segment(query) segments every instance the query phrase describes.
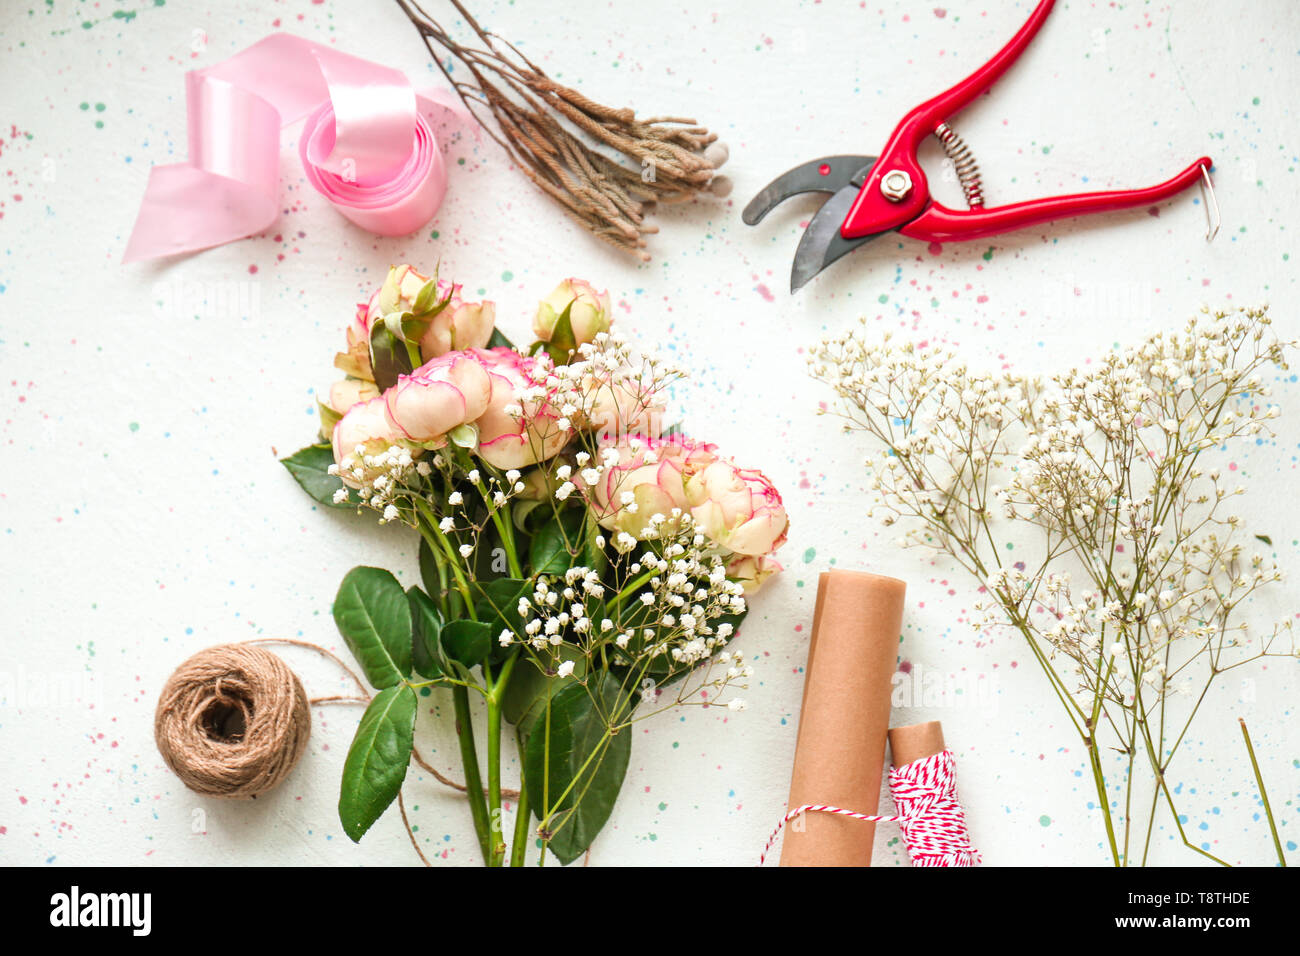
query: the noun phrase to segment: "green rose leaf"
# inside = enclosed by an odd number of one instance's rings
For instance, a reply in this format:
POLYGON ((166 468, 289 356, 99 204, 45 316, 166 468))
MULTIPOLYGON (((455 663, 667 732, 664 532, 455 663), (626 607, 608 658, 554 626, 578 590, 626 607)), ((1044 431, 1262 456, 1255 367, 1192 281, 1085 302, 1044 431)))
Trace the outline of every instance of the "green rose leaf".
POLYGON ((432 596, 440 596, 443 588, 438 572, 438 561, 425 538, 421 537, 418 550, 418 561, 421 580, 425 591, 432 596))
POLYGON ((508 648, 502 648, 497 639, 503 630, 509 630, 519 635, 522 631, 522 620, 517 612, 520 597, 532 594, 533 582, 514 578, 499 578, 476 586, 475 610, 479 621, 488 626, 492 639, 493 660, 498 660, 508 652, 508 648))
POLYGON ((359 503, 355 492, 350 490, 346 501, 339 503, 334 502, 334 494, 344 486, 340 478, 328 473, 329 467, 335 463, 332 447, 328 444, 317 444, 307 446, 280 461, 308 495, 320 504, 337 508, 355 508, 359 503))
POLYGON ((554 695, 550 702, 548 724, 545 707, 537 717, 525 748, 525 778, 529 799, 540 821, 552 812, 550 850, 566 865, 582 855, 607 821, 625 777, 630 756, 631 734, 627 727, 607 738, 605 715, 613 713, 618 721, 626 718, 635 702, 627 700, 615 678, 603 671, 588 679, 587 686, 574 682, 554 695))
POLYGON ((580 552, 582 526, 584 515, 582 509, 566 510, 553 517, 540 527, 534 535, 530 546, 529 561, 535 574, 563 575, 575 562, 569 546, 580 552))
POLYGON ((415 672, 428 679, 442 678, 444 672, 440 662, 441 652, 439 642, 440 633, 444 622, 440 611, 433 599, 418 587, 411 587, 406 593, 413 621, 412 664, 415 672))
POLYGON ((570 353, 576 350, 577 346, 576 338, 572 328, 571 319, 571 311, 573 303, 571 301, 557 319, 553 330, 546 348, 551 357, 557 365, 566 364, 570 361, 570 353))
POLYGON ((485 583, 476 583, 475 588, 477 592, 475 604, 478 619, 496 628, 497 633, 504 628, 518 629, 521 623, 517 608, 520 596, 532 594, 532 582, 515 578, 498 578, 485 583))
POLYGON ((370 340, 371 362, 376 384, 381 393, 396 383, 399 375, 410 374, 413 369, 411 356, 406 343, 392 332, 384 322, 376 322, 372 327, 370 340))
POLYGON ((513 350, 515 349, 513 342, 498 328, 494 327, 493 332, 487 343, 488 349, 503 347, 513 350))
POLYGON ((537 510, 550 503, 544 501, 532 500, 518 500, 513 504, 512 513, 513 523, 516 529, 525 533, 531 533, 537 526, 537 521, 547 512, 537 510))
POLYGON ((546 703, 560 691, 573 685, 575 679, 581 680, 587 674, 587 659, 576 646, 566 643, 556 648, 558 655, 556 664, 563 661, 572 661, 575 665, 572 677, 560 678, 546 674, 529 658, 524 658, 518 663, 502 697, 502 715, 507 722, 516 725, 525 737, 530 734, 539 715, 544 714, 546 703))
POLYGON ((393 575, 383 568, 357 567, 348 572, 341 584, 333 606, 333 614, 339 630, 371 684, 377 688, 389 688, 411 675, 413 634, 411 610, 406 593, 393 575))
POLYGON ((439 638, 442 651, 448 659, 459 663, 468 669, 480 663, 490 652, 495 633, 485 622, 461 619, 448 622, 442 627, 439 638))
POLYGON ((412 751, 414 726, 417 710, 417 696, 411 687, 403 684, 384 689, 371 701, 361 720, 345 761, 339 803, 339 815, 344 831, 353 842, 358 842, 362 836, 396 798, 406 775, 412 751))

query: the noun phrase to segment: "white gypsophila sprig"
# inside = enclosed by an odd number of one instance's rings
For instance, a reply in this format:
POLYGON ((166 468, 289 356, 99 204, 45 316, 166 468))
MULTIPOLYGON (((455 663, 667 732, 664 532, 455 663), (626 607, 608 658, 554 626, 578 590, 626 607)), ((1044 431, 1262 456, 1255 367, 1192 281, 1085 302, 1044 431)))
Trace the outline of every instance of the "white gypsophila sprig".
POLYGON ((1204 454, 1239 439, 1266 436, 1279 408, 1269 402, 1268 369, 1285 369, 1287 344, 1273 335, 1266 307, 1202 312, 1178 330, 1159 331, 1133 347, 1114 350, 1095 363, 1058 374, 1047 383, 1006 373, 973 371, 950 349, 873 340, 865 321, 845 336, 825 339, 810 360, 811 372, 836 390, 846 430, 867 432, 881 447, 867 462, 882 522, 903 527, 899 545, 920 545, 947 555, 973 574, 987 591, 972 620, 981 627, 996 619, 1023 634, 1091 752, 1105 731, 1120 754, 1150 753, 1158 786, 1182 739, 1165 700, 1183 696, 1193 703, 1180 713, 1189 722, 1214 677, 1261 657, 1296 653, 1289 622, 1254 631, 1239 619, 1242 605, 1283 575, 1271 559, 1242 545, 1247 533, 1230 503, 1245 491, 1202 462, 1204 454))
MULTIPOLYGON (((599 661, 612 664, 630 688, 640 688, 643 701, 654 700, 650 714, 666 707, 695 702, 706 689, 714 703, 725 690, 741 686, 752 670, 733 654, 720 657, 735 629, 731 619, 746 612, 743 586, 727 579, 724 558, 695 531, 689 514, 678 515, 671 521, 654 522, 656 527, 676 529, 657 535, 651 544, 633 539, 618 548, 614 561, 603 573, 583 565, 571 567, 561 576, 540 576, 531 593, 521 597, 515 610, 521 622, 518 635, 503 631, 499 639, 503 645, 519 643, 544 673, 559 674, 575 653, 590 664, 583 672, 594 670, 599 661), (656 688, 672 681, 676 689, 670 701, 661 700, 656 688)), ((574 667, 565 672, 581 679, 574 667)))
MULTIPOLYGON (((408 499, 411 489, 430 473, 430 464, 425 461, 417 461, 411 448, 394 444, 381 451, 369 451, 360 444, 344 455, 340 463, 329 465, 328 473, 333 476, 348 478, 355 487, 360 507, 368 507, 380 513, 380 523, 399 521, 414 523, 408 499)), ((333 499, 336 504, 345 503, 351 495, 347 486, 335 491, 333 499)))
MULTIPOLYGON (((526 489, 519 472, 513 469, 503 472, 481 463, 476 467, 460 460, 447 449, 433 453, 394 444, 382 452, 368 453, 360 446, 344 456, 341 465, 331 465, 328 470, 331 475, 348 475, 357 486, 358 507, 379 511, 379 524, 398 522, 422 529, 422 533, 439 535, 449 549, 467 561, 477 550, 480 536, 489 523, 526 489)), ((333 496, 338 504, 348 500, 349 494, 345 486, 333 496)))
POLYGON ((556 402, 570 421, 582 427, 581 438, 588 452, 632 433, 658 438, 669 391, 675 382, 686 376, 682 369, 658 356, 637 353, 616 331, 598 333, 592 342, 582 344, 569 364, 555 367, 556 402))

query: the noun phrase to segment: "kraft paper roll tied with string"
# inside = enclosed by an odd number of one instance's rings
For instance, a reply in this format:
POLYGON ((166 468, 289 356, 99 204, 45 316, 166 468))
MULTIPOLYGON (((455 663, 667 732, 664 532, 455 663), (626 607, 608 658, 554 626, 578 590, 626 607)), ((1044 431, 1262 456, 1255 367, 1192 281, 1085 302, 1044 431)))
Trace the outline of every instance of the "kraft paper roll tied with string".
POLYGON ((311 723, 309 701, 300 680, 278 655, 251 644, 231 644, 205 648, 181 664, 164 685, 155 713, 155 740, 166 763, 188 788, 203 795, 228 798, 253 798, 273 790, 289 775, 307 747, 311 723))
POLYGON ((471 124, 473 119, 453 91, 440 89, 416 92, 402 72, 287 34, 274 34, 222 62, 185 75, 189 158, 185 163, 154 167, 123 261, 129 262, 204 249, 263 231, 273 224, 279 212, 281 127, 306 117, 298 148, 308 182, 344 215, 363 229, 385 236, 406 235, 425 225, 437 211, 447 187, 446 166, 430 124, 447 112, 471 124))
MULTIPOLYGON (((901 580, 862 572, 835 570, 820 574, 788 806, 794 808, 814 804, 828 804, 874 814, 878 806, 890 712, 891 679, 896 662, 906 584, 901 580)), ((801 815, 798 825, 787 828, 780 860, 782 866, 869 866, 875 827, 872 823, 825 813, 801 815)))
POLYGON ((891 729, 888 734, 893 763, 889 772, 890 790, 896 813, 890 814, 869 813, 831 804, 808 803, 793 807, 779 820, 759 858, 761 867, 784 828, 793 821, 824 816, 865 826, 880 823, 898 825, 913 867, 975 867, 981 862, 981 855, 971 843, 963 808, 958 797, 954 754, 945 748, 940 723, 931 722, 891 729))

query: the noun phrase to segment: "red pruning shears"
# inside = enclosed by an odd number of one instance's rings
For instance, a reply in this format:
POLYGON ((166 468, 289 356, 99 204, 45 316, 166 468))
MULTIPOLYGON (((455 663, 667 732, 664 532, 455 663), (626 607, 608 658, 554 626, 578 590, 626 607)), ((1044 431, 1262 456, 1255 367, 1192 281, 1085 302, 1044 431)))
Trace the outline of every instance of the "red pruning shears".
MULTIPOLYGON (((827 266, 854 249, 891 230, 916 239, 934 242, 970 240, 1076 215, 1147 205, 1171 197, 1197 181, 1210 191, 1206 199, 1214 198, 1209 176, 1212 160, 1203 156, 1165 183, 1143 189, 1101 192, 1046 198, 995 207, 985 207, 979 169, 969 149, 946 122, 1001 76, 1030 43, 1053 8, 1055 0, 1042 0, 1022 28, 995 57, 965 80, 909 112, 897 126, 880 156, 834 156, 815 159, 789 170, 764 188, 745 208, 742 217, 748 225, 756 225, 772 208, 793 195, 809 192, 827 192, 831 196, 811 220, 799 244, 792 269, 791 292, 796 291, 827 266), (969 210, 953 210, 932 199, 917 153, 918 147, 927 135, 936 135, 952 162, 969 210)), ((1212 239, 1218 225, 1206 235, 1212 239)))

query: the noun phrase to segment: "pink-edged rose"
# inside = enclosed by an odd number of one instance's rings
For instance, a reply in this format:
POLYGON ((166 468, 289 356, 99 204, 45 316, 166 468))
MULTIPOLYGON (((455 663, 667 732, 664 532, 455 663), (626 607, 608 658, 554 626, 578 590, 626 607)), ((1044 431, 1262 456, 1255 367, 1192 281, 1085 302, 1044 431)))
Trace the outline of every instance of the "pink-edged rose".
POLYGON ((489 403, 476 422, 479 433, 478 454, 491 465, 503 469, 519 469, 551 458, 567 444, 572 432, 550 400, 550 392, 545 384, 545 372, 535 359, 505 347, 491 349, 475 349, 472 354, 487 372, 491 380, 491 394, 489 403))
POLYGON ((745 595, 753 594, 761 588, 766 579, 783 569, 782 565, 769 555, 752 556, 754 555, 736 554, 726 567, 727 577, 742 584, 745 595))
POLYGON ((595 484, 588 489, 588 496, 600 524, 607 529, 621 531, 640 539, 656 514, 670 519, 674 508, 685 514, 690 507, 686 492, 686 483, 689 476, 715 459, 716 446, 696 442, 676 434, 664 440, 633 435, 607 447, 617 449, 619 456, 617 462, 609 464, 595 484))
POLYGON ((492 336, 495 322, 495 305, 492 301, 472 302, 463 301, 460 296, 462 285, 438 281, 439 302, 450 294, 450 300, 446 307, 433 319, 420 342, 421 356, 426 360, 456 350, 465 350, 485 347, 492 336))
POLYGON ((545 342, 551 342, 556 324, 566 308, 570 308, 570 321, 576 346, 594 341, 596 335, 609 329, 611 322, 611 309, 608 291, 599 292, 588 282, 573 277, 563 281, 546 297, 540 301, 533 323, 533 330, 538 339, 545 342))
POLYGON ((396 383, 383 394, 390 421, 401 436, 425 447, 441 447, 446 444, 448 432, 477 420, 488 408, 493 388, 488 372, 472 353, 453 352, 427 362, 409 375, 401 375, 396 383))
POLYGON ((589 375, 581 385, 584 396, 582 422, 584 428, 597 434, 602 442, 613 443, 627 436, 638 435, 656 437, 661 435, 666 407, 656 395, 648 393, 645 386, 633 379, 615 374, 589 375))
POLYGON ((358 303, 354 316, 346 331, 346 351, 338 353, 335 358, 335 367, 346 373, 349 377, 372 382, 374 378, 370 354, 370 324, 368 303, 358 303))
POLYGON ((757 556, 772 553, 785 541, 788 519, 781 497, 769 480, 760 471, 741 468, 726 460, 717 459, 688 477, 685 492, 698 529, 719 545, 738 554, 757 556))
POLYGON ((379 397, 352 405, 334 426, 332 440, 335 461, 339 468, 340 477, 349 487, 357 488, 374 477, 379 472, 365 466, 364 457, 385 453, 392 445, 405 445, 404 440, 389 418, 384 397, 379 397))
POLYGON ((378 397, 380 393, 374 382, 352 377, 336 381, 331 387, 327 406, 339 415, 343 415, 355 404, 378 397))
MULTIPOLYGON (((495 304, 489 301, 467 302, 461 299, 461 286, 440 279, 436 284, 436 304, 451 296, 448 304, 432 319, 420 342, 421 358, 426 361, 454 351, 485 347, 491 337, 495 321, 495 304)), ((373 294, 366 308, 368 322, 372 323, 386 314, 397 311, 414 311, 417 297, 431 279, 406 264, 392 267, 382 287, 373 294)))

